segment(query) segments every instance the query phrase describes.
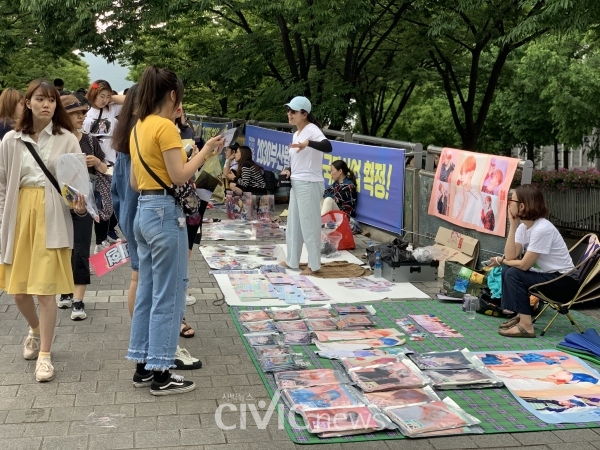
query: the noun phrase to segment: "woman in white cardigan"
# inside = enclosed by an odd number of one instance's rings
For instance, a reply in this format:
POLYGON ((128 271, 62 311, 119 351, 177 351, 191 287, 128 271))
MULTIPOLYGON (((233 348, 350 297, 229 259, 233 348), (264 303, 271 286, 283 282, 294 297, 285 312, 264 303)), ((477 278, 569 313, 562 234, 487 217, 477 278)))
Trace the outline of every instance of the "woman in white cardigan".
MULTIPOLYGON (((54 369, 51 363, 50 354, 57 314, 56 295, 65 292, 72 292, 74 287, 70 260, 73 243, 73 228, 69 210, 61 196, 46 176, 26 145, 28 142, 44 163, 52 175, 56 178, 56 166, 60 156, 67 153, 82 153, 77 139, 71 132, 72 125, 55 89, 48 81, 36 80, 30 83, 25 96, 25 108, 22 116, 12 132, 7 133, 0 146, 0 287, 14 296, 16 305, 29 324, 30 330, 24 344, 24 359, 37 359, 35 375, 38 382, 51 381, 54 377, 54 369), (38 299, 40 316, 38 316, 33 298, 34 294, 38 299)), ((75 206, 75 213, 82 215, 86 214, 84 199, 80 196, 75 206)))

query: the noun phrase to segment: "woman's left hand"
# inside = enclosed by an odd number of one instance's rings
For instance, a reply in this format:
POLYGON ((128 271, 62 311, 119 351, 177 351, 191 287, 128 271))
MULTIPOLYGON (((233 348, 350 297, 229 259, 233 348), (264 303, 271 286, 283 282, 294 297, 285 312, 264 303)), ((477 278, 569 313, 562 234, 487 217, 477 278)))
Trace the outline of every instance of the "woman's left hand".
POLYGON ((83 215, 87 213, 85 199, 84 195, 80 194, 77 194, 77 199, 74 203, 74 207, 73 208, 76 213, 80 215, 83 215))
POLYGON ((290 145, 290 148, 296 148, 298 153, 305 149, 308 145, 309 141, 307 139, 306 141, 298 143, 294 143, 290 145))

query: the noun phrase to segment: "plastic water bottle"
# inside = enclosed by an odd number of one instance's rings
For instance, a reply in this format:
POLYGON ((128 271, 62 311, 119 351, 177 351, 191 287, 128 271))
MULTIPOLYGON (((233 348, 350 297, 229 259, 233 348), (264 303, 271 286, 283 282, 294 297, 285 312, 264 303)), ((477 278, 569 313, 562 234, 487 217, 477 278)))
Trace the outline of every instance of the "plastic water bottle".
POLYGON ((479 307, 479 298, 468 294, 463 297, 463 304, 467 319, 475 319, 476 315, 476 312, 479 307))
POLYGON ((382 263, 381 256, 379 252, 376 252, 374 267, 374 278, 382 278, 382 263))

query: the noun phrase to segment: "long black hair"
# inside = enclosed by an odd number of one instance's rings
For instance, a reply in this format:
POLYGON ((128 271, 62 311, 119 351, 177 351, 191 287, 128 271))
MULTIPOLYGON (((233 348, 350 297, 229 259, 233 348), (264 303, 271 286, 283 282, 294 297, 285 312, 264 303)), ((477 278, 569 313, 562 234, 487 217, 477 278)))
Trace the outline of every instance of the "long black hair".
POLYGON ((253 166, 257 166, 257 164, 253 161, 252 156, 252 150, 247 146, 243 145, 238 147, 237 151, 241 154, 240 160, 238 162, 238 167, 237 172, 238 176, 241 176, 241 170, 244 165, 252 167, 253 166))
POLYGON ((167 101, 167 97, 172 90, 176 93, 174 110, 182 103, 184 88, 182 80, 172 71, 167 69, 160 69, 154 66, 148 66, 143 73, 139 86, 139 94, 137 113, 138 119, 143 120, 150 115, 155 113, 156 110, 162 108, 167 101))
POLYGON ((137 102, 139 90, 139 86, 137 83, 130 87, 127 93, 121 110, 119 114, 119 119, 115 128, 112 141, 113 148, 119 152, 125 154, 130 154, 130 136, 134 126, 137 122, 138 118, 135 113, 137 106, 137 102))
POLYGON ((337 160, 332 162, 332 166, 334 166, 337 170, 341 170, 343 173, 345 177, 349 178, 352 182, 356 184, 356 178, 354 172, 348 167, 346 162, 342 160, 337 160))
POLYGON ((323 128, 322 124, 318 121, 312 112, 309 113, 304 110, 301 110, 301 113, 306 113, 308 122, 314 124, 321 129, 323 128))

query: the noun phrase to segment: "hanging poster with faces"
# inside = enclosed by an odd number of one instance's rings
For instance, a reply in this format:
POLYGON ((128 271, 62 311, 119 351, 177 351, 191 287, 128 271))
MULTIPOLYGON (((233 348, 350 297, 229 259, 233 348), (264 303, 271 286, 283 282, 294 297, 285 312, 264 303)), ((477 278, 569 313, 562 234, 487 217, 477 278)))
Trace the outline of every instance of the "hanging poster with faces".
POLYGON ((441 154, 434 180, 433 188, 428 210, 429 214, 440 218, 456 225, 499 236, 504 236, 506 231, 506 221, 508 192, 518 164, 518 159, 471 152, 449 148, 444 148, 441 154))

